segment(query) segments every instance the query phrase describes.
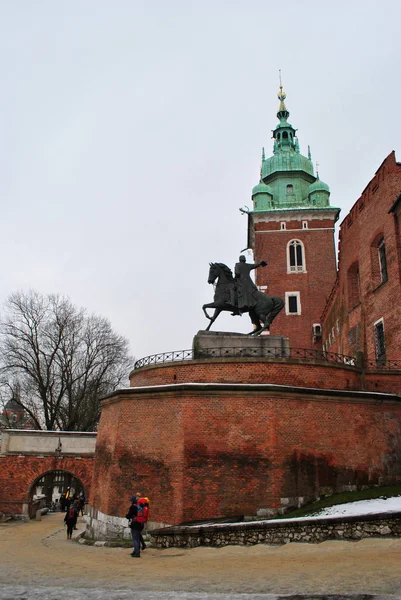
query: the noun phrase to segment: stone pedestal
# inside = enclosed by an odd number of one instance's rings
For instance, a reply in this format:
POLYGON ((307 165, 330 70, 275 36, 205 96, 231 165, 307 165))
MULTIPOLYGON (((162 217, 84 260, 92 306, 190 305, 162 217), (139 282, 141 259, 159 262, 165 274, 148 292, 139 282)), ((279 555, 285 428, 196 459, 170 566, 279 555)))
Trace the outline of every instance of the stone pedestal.
POLYGON ((289 338, 282 336, 274 336, 270 335, 254 336, 230 332, 206 331, 201 330, 194 336, 193 343, 193 355, 194 359, 201 358, 234 357, 284 358, 289 356, 289 338))

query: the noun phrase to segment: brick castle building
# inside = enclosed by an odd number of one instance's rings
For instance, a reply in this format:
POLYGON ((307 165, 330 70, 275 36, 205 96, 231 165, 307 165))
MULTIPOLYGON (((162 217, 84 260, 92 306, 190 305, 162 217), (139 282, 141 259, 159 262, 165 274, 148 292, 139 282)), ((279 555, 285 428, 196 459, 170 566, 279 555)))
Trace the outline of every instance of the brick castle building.
POLYGON ((363 353, 366 368, 381 368, 401 367, 401 313, 400 309, 401 287, 401 164, 396 162, 395 153, 391 152, 383 162, 341 225, 339 236, 339 263, 336 281, 323 313, 323 346, 324 350, 353 355, 363 353))

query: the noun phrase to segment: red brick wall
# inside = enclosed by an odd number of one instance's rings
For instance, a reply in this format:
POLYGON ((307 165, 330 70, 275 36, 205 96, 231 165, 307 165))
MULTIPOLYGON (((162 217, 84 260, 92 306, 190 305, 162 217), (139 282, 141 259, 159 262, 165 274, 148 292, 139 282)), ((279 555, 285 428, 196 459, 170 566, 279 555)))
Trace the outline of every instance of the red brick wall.
POLYGON ((180 403, 163 394, 158 396, 156 401, 145 394, 134 401, 130 398, 122 398, 121 402, 104 404, 98 431, 92 492, 89 500, 91 505, 106 514, 124 517, 128 510, 130 496, 138 492, 151 498, 151 506, 152 520, 161 521, 161 517, 168 516, 168 522, 179 522, 182 508, 182 454, 183 440, 180 403), (156 502, 157 510, 153 509, 156 502))
POLYGON ((339 264, 338 283, 324 314, 323 341, 330 350, 347 354, 353 354, 360 349, 369 361, 375 361, 374 323, 383 317, 385 336, 387 360, 401 360, 401 314, 399 309, 401 293, 401 273, 400 250, 401 244, 398 217, 389 211, 401 193, 401 164, 396 162, 393 151, 384 161, 340 227, 339 264), (384 235, 386 249, 388 281, 380 283, 377 249, 377 240, 384 235), (359 301, 355 301, 356 291, 350 288, 356 281, 350 276, 357 263, 359 271, 359 301))
POLYGON ((250 359, 208 359, 198 361, 194 360, 182 362, 166 363, 132 371, 130 375, 130 383, 133 387, 191 382, 206 383, 267 383, 329 389, 350 389, 357 390, 361 389, 361 377, 359 371, 351 367, 341 366, 334 363, 308 363, 287 359, 275 360, 269 359, 265 361, 250 359))
POLYGON ((90 492, 94 459, 90 457, 80 459, 64 457, 65 458, 51 457, 25 456, 8 455, 0 458, 0 512, 7 514, 22 514, 23 503, 29 503, 32 499, 32 486, 38 479, 48 471, 57 470, 63 470, 71 473, 80 480, 84 487, 87 499, 90 492))
POLYGON ((91 505, 107 514, 125 516, 131 493, 140 491, 151 498, 151 519, 156 522, 175 523, 191 520, 240 514, 253 515, 258 509, 280 507, 281 499, 299 497, 310 499, 330 488, 335 491, 350 485, 373 485, 379 483, 394 483, 401 480, 400 454, 401 450, 401 401, 394 396, 360 395, 357 399, 324 395, 324 391, 306 394, 281 390, 233 392, 218 386, 207 391, 194 388, 185 391, 173 387, 151 391, 137 388, 112 396, 103 406, 98 436, 98 448, 111 448, 109 441, 117 433, 111 454, 97 452, 91 505))
POLYGON ((300 221, 288 222, 284 231, 277 231, 280 227, 280 223, 256 223, 254 255, 256 263, 264 259, 268 261, 267 268, 257 268, 256 281, 258 286, 268 286, 267 293, 285 299, 285 292, 300 292, 301 315, 285 314, 285 307, 273 323, 271 330, 273 334, 282 334, 289 338, 291 347, 308 348, 313 347, 312 325, 321 322, 321 316, 335 279, 336 275, 334 240, 334 220, 327 220, 317 221, 313 220, 308 222, 308 229, 300 229, 300 221), (306 272, 287 273, 287 243, 294 239, 298 239, 304 244, 306 272))

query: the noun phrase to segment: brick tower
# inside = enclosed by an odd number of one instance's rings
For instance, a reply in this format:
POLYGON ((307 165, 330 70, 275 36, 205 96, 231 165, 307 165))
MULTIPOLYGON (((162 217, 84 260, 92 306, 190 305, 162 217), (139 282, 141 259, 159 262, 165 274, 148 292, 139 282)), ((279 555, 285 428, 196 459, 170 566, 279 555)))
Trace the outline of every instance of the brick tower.
POLYGON ((336 277, 334 226, 340 210, 329 205, 330 191, 328 186, 315 175, 309 148, 308 157, 301 155, 295 129, 288 121, 289 113, 284 102, 286 96, 281 85, 279 93, 280 106, 277 115, 279 123, 273 133, 274 142, 273 156, 266 159, 263 148, 260 183, 252 190, 253 209, 248 212, 248 247, 253 249, 255 262, 265 259, 269 263, 267 268, 257 270, 256 284, 269 294, 281 296, 285 301, 285 307, 273 324, 273 331, 289 337, 292 348, 319 348, 321 343, 321 316, 336 277))

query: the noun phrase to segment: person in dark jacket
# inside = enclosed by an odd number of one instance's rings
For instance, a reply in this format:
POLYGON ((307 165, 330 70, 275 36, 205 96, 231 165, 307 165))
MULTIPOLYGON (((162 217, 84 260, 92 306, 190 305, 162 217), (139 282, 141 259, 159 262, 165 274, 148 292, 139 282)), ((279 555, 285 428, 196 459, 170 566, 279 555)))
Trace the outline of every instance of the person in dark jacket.
POLYGON ((133 552, 131 554, 132 557, 140 557, 141 543, 140 544, 141 533, 145 525, 136 521, 137 511, 138 513, 137 502, 137 496, 131 496, 130 500, 131 504, 125 518, 128 519, 131 532, 133 548, 133 552))
POLYGON ((78 514, 73 504, 67 510, 64 520, 65 525, 66 523, 67 529, 67 539, 71 539, 72 537, 72 532, 75 527, 77 522, 78 514))

